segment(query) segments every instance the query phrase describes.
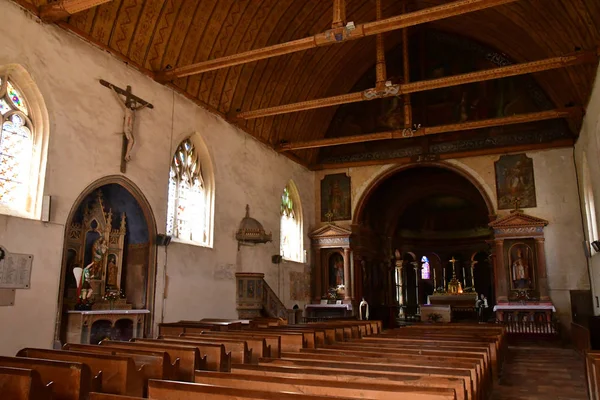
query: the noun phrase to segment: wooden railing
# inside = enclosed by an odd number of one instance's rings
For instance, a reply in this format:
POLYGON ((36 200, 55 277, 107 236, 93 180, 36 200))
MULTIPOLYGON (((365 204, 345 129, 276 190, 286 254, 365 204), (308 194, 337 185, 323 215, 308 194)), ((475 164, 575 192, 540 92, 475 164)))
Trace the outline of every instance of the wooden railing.
POLYGON ((503 324, 506 328, 507 334, 521 335, 550 336, 555 337, 559 336, 559 323, 556 321, 525 321, 513 320, 511 321, 498 321, 498 323, 503 324))
POLYGON ((267 282, 263 280, 263 309, 268 317, 277 318, 288 319, 288 310, 283 303, 276 294, 270 287, 267 282))
POLYGON ((247 319, 258 318, 264 316, 283 319, 289 321, 288 313, 293 310, 288 310, 268 284, 264 279, 264 273, 236 273, 236 285, 237 291, 236 295, 238 315, 240 319, 247 319))

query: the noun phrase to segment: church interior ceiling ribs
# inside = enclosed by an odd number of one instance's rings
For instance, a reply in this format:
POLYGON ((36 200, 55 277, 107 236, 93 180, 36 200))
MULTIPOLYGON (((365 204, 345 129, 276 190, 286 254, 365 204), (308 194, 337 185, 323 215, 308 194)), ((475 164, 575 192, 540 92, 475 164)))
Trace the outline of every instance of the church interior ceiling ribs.
MULTIPOLYGON (((59 19, 57 24, 108 50, 128 63, 153 77, 167 70, 307 37, 332 29, 332 1, 314 0, 297 1, 291 0, 112 0, 90 8, 59 19)), ((359 134, 355 126, 339 131, 340 116, 352 109, 346 105, 247 120, 234 118, 240 112, 349 93, 359 87, 374 86, 375 36, 330 46, 320 47, 177 79, 167 83, 200 105, 223 116, 259 140, 275 149, 281 142, 294 142, 359 134)), ((443 73, 447 76, 514 63, 534 61, 597 48, 600 43, 600 3, 596 0, 518 0, 510 3, 409 28, 411 80, 443 73), (438 45, 461 48, 461 60, 468 65, 441 72, 430 52, 438 45), (423 44, 427 44, 424 51, 413 50, 423 44)), ((414 122, 429 126, 435 122, 452 123, 472 120, 473 98, 468 98, 474 87, 489 96, 486 106, 475 111, 478 116, 501 116, 514 111, 540 111, 587 105, 597 66, 597 59, 593 62, 519 77, 490 81, 487 85, 472 84, 448 89, 446 109, 443 102, 431 103, 430 97, 444 96, 440 89, 412 96, 414 122), (506 109, 505 97, 513 95, 513 109, 506 109), (503 112, 491 106, 505 100, 503 112)), ((408 157, 420 154, 464 154, 475 151, 500 151, 499 147, 554 146, 571 144, 582 118, 575 117, 568 121, 564 119, 437 135, 426 139, 388 140, 364 144, 298 150, 285 154, 304 164, 314 167, 337 163, 408 157)), ((393 31, 384 35, 389 79, 400 79, 402 62, 396 54, 401 54, 402 31, 393 31)), ((382 0, 383 18, 400 15, 405 4, 409 12, 449 3, 445 0, 382 0)), ((347 0, 347 20, 359 24, 375 21, 374 1, 369 0, 347 0)), ((383 100, 357 104, 372 111, 365 119, 383 119, 372 110, 387 106, 383 100)), ((15 0, 32 11, 46 5, 48 0, 15 0)), ((360 134, 379 132, 383 126, 363 121, 360 134)), ((388 127, 395 124, 393 112, 387 112, 388 127)))

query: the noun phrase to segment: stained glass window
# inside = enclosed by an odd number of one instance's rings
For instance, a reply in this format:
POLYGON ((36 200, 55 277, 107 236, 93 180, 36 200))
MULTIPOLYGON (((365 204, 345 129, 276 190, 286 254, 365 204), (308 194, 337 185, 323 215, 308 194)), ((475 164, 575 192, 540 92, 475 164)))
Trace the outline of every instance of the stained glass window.
POLYGON ((207 201, 206 190, 201 171, 201 164, 195 148, 191 140, 186 139, 178 147, 173 158, 170 170, 169 184, 167 226, 167 234, 182 240, 191 241, 202 244, 208 244, 207 217, 207 201))
POLYGON ((422 263, 421 276, 422 279, 426 280, 430 279, 430 266, 428 258, 429 257, 423 256, 421 260, 422 263))
POLYGON ((33 150, 32 123, 29 117, 25 100, 16 86, 8 78, 4 77, 0 79, 0 121, 1 125, 0 142, 0 204, 14 210, 22 210, 27 207, 28 195, 28 183, 33 150))
POLYGON ((281 215, 280 255, 285 259, 299 262, 303 262, 304 254, 303 255, 302 228, 301 214, 298 206, 300 202, 293 198, 295 193, 291 186, 291 181, 284 189, 282 194, 280 207, 281 215))

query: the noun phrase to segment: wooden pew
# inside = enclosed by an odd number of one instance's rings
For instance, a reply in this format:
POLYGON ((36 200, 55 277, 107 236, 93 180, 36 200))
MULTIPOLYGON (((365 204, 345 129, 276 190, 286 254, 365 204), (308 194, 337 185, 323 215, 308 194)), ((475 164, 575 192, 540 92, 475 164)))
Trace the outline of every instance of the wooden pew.
MULTIPOLYGON (((17 357, 39 358, 59 361, 80 362, 89 366, 93 374, 98 374, 102 371, 102 392, 124 395, 135 396, 143 396, 145 383, 141 370, 137 369, 132 359, 128 357, 113 355, 62 350, 37 349, 33 348, 24 348, 17 353, 17 357)), ((140 369, 144 370, 145 365, 140 369)))
POLYGON ((263 331, 274 332, 272 333, 278 332, 301 333, 303 336, 303 348, 314 348, 319 347, 325 345, 325 333, 322 329, 314 328, 297 327, 294 325, 286 325, 284 326, 272 327, 267 329, 263 329, 263 331))
POLYGON ((369 362, 364 362, 364 360, 355 360, 347 359, 346 361, 330 360, 321 357, 320 359, 298 358, 291 359, 287 358, 275 359, 261 359, 259 365, 292 366, 326 368, 340 370, 377 371, 387 373, 392 372, 420 376, 439 376, 449 378, 463 379, 467 392, 466 398, 470 400, 479 398, 476 389, 476 383, 472 378, 473 374, 468 368, 462 367, 452 368, 440 366, 423 366, 407 365, 401 366, 395 363, 387 363, 379 361, 369 362))
MULTIPOLYGON (((242 331, 238 332, 231 331, 227 332, 222 332, 211 331, 207 332, 203 332, 202 334, 182 334, 178 337, 187 338, 200 338, 205 335, 209 335, 216 338, 221 337, 243 338, 264 339, 266 343, 270 348, 270 357, 274 357, 276 358, 280 357, 281 351, 281 336, 276 335, 268 333, 260 334, 255 334, 251 332, 242 331)), ((254 349, 253 352, 254 355, 254 349)))
POLYGON ((194 339, 214 341, 220 343, 223 341, 245 341, 249 350, 251 351, 251 362, 256 363, 259 357, 272 357, 272 353, 271 346, 267 344, 266 338, 254 337, 236 333, 207 331, 200 334, 183 334, 179 336, 165 336, 163 337, 159 336, 159 339, 167 338, 172 339, 194 339))
POLYGON ((589 398, 592 400, 600 400, 600 351, 588 351, 585 356, 585 360, 586 382, 587 380, 589 398))
POLYGON ((144 399, 139 397, 125 396, 117 395, 93 392, 91 394, 90 392, 89 400, 142 400, 144 399))
POLYGON ((0 366, 36 370, 39 374, 42 381, 46 385, 52 382, 53 400, 86 400, 91 391, 102 391, 102 373, 97 376, 93 376, 91 372, 90 367, 80 362, 70 362, 58 361, 20 357, 8 357, 0 356, 0 366))
POLYGON ((449 388, 453 390, 456 395, 456 400, 465 400, 467 397, 465 383, 463 379, 441 377, 428 375, 420 376, 416 374, 404 374, 392 371, 388 372, 340 369, 295 366, 243 365, 237 365, 232 368, 232 373, 247 375, 257 375, 270 377, 272 379, 277 379, 280 377, 286 377, 312 379, 325 379, 329 381, 348 382, 352 382, 369 384, 374 383, 378 384, 382 383, 404 387, 429 388, 449 388))
POLYGON ((224 346, 225 351, 230 355, 231 363, 250 363, 252 359, 252 352, 245 341, 237 340, 238 341, 230 340, 215 340, 210 338, 202 339, 178 337, 173 338, 163 337, 163 339, 136 339, 136 342, 143 343, 161 343, 181 345, 194 346, 199 347, 210 344, 224 346))
MULTIPOLYGON (((149 383, 149 399, 172 400, 237 400, 241 399, 262 400, 332 400, 331 396, 306 395, 297 393, 281 392, 272 392, 259 390, 241 389, 212 385, 165 381, 151 380, 149 383)), ((335 397, 336 400, 349 400, 352 398, 346 397, 335 397)))
POLYGON ((284 378, 280 377, 276 379, 266 376, 237 374, 233 373, 220 373, 201 371, 196 371, 195 383, 201 383, 236 388, 277 392, 298 392, 311 395, 336 396, 343 396, 362 399, 366 398, 377 400, 413 400, 456 399, 454 390, 447 388, 426 388, 402 387, 391 385, 370 383, 342 382, 314 378, 310 379, 297 377, 291 378, 284 378))
POLYGON ((171 365, 169 353, 158 351, 151 351, 132 349, 117 349, 106 346, 79 344, 72 344, 68 343, 62 346, 66 350, 124 356, 132 359, 138 369, 142 372, 144 379, 144 387, 147 387, 147 380, 152 379, 176 379, 179 367, 179 358, 171 365))
POLYGON ((383 350, 377 351, 362 351, 357 348, 353 350, 319 349, 315 350, 311 349, 303 349, 301 356, 296 353, 283 353, 282 358, 298 358, 315 360, 348 361, 377 364, 381 363, 398 365, 399 366, 432 367, 460 369, 469 370, 471 374, 475 392, 489 392, 491 389, 491 378, 490 374, 484 374, 484 366, 482 358, 471 358, 461 357, 459 352, 432 355, 415 353, 401 352, 395 352, 383 350))
POLYGON ((220 344, 224 345, 227 352, 231 353, 232 363, 257 363, 262 354, 270 354, 270 348, 267 348, 266 341, 262 339, 223 337, 214 337, 208 334, 197 335, 193 337, 187 336, 159 336, 158 340, 162 340, 170 342, 195 343, 195 342, 220 344))
POLYGON ((285 331, 266 329, 258 329, 254 330, 251 329, 242 331, 245 333, 249 333, 261 335, 275 335, 280 337, 281 347, 281 351, 298 351, 304 347, 305 347, 304 338, 304 334, 301 332, 285 331))
POLYGON ((19 368, 5 367, 0 367, 0 398, 14 400, 52 400, 52 382, 48 383, 47 385, 43 383, 39 373, 35 370, 19 368))
POLYGON ((124 342, 107 340, 103 340, 99 345, 107 346, 112 348, 129 349, 135 349, 153 351, 163 351, 169 354, 172 359, 179 359, 179 369, 177 373, 177 379, 188 382, 193 381, 194 371, 197 369, 206 369, 206 357, 202 358, 197 347, 163 343, 151 343, 129 342, 124 342))

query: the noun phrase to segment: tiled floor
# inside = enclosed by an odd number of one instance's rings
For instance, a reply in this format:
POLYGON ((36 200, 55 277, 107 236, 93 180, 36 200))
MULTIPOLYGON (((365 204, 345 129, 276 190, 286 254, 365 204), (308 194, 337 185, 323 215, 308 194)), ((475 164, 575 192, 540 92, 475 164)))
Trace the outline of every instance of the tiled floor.
POLYGON ((584 365, 583 360, 574 350, 568 349, 548 347, 526 347, 517 346, 509 348, 509 352, 499 383, 495 386, 491 400, 587 400, 588 396, 586 387, 584 365))

